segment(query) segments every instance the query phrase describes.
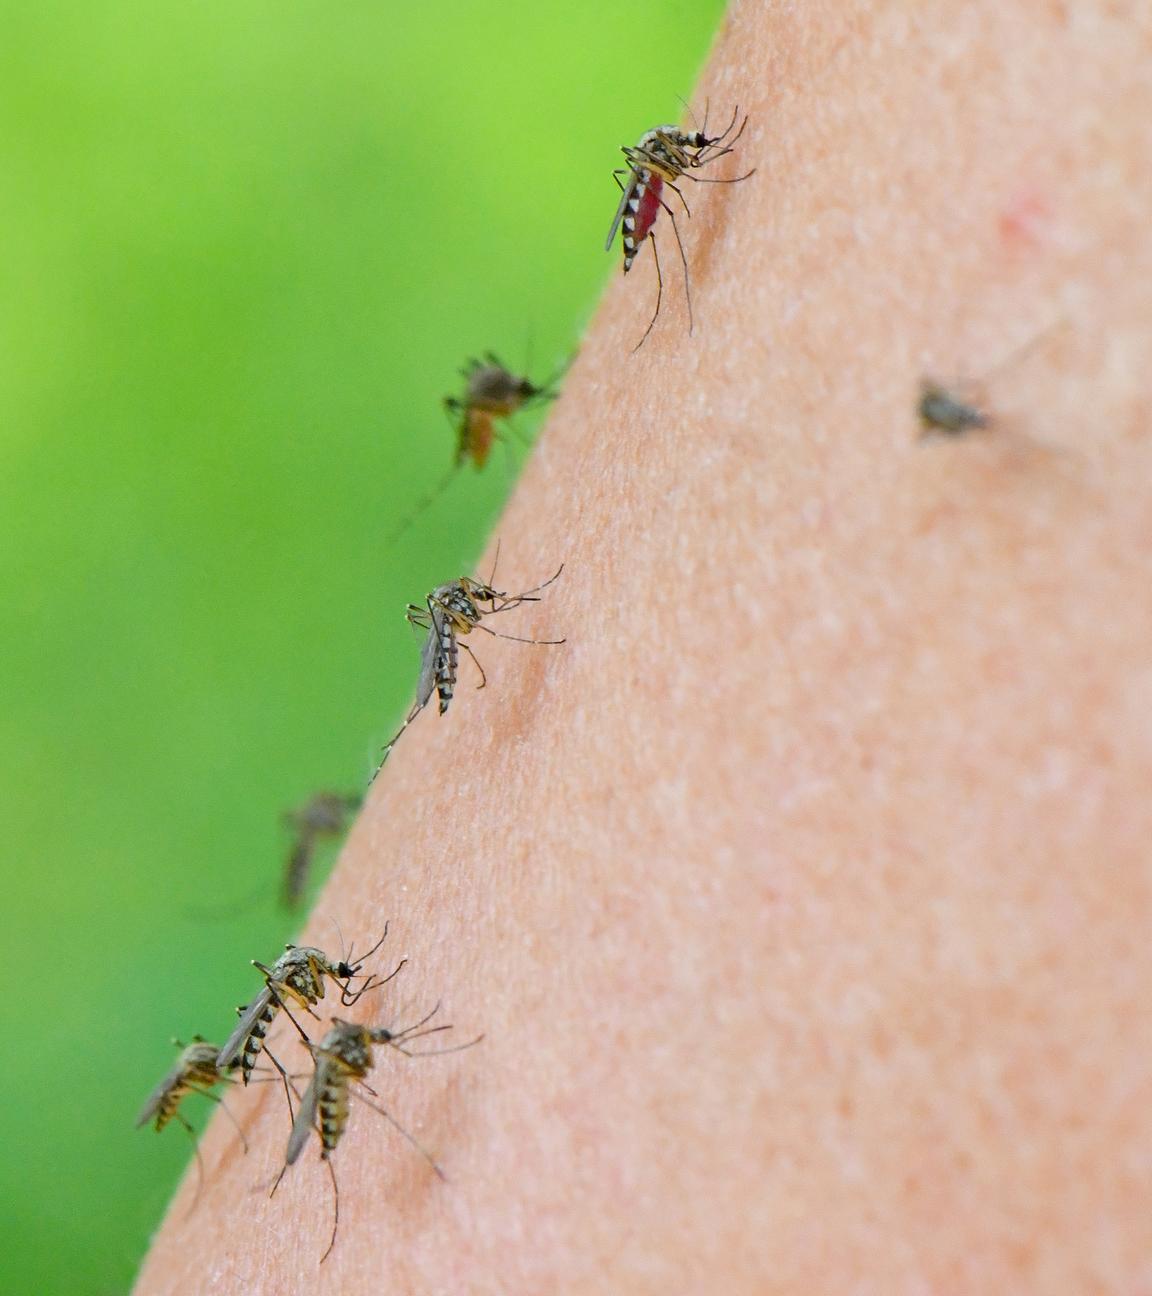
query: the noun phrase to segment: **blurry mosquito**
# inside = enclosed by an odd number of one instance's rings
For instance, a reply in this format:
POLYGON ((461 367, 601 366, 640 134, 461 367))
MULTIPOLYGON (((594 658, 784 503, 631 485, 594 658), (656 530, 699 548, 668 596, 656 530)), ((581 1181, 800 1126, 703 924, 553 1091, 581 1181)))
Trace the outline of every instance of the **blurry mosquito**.
POLYGON ((216 1066, 221 1069, 238 1065, 245 1085, 249 1083, 252 1070, 262 1048, 282 1078, 290 1112, 293 1108, 289 1078, 280 1061, 265 1047, 265 1036, 282 1008, 306 1043, 309 1038, 288 1006, 292 1003, 315 1017, 312 1007, 325 997, 325 977, 339 984, 341 1004, 346 1007, 355 1004, 362 995, 387 983, 400 972, 406 960, 402 960, 388 976, 381 979, 369 975, 362 986, 354 992, 350 988, 352 979, 359 975, 364 962, 379 950, 388 934, 387 923, 380 940, 355 964, 350 950, 347 958, 334 965, 319 948, 290 945, 270 968, 253 959, 253 964, 264 976, 264 988, 251 1003, 238 1008, 240 1018, 235 1029, 216 1057, 216 1066))
POLYGON ((471 359, 460 372, 466 383, 462 396, 446 396, 442 402, 456 429, 456 446, 452 464, 438 484, 417 505, 389 536, 386 543, 394 543, 439 496, 468 461, 479 471, 486 465, 494 442, 499 436, 495 426, 495 419, 509 420, 518 412, 556 398, 555 385, 566 370, 568 362, 541 387, 526 377, 513 374, 493 352, 486 352, 482 360, 471 359))
POLYGON ((198 1171, 197 1191, 190 1210, 197 1204, 204 1180, 203 1165, 194 1129, 180 1110, 184 1098, 191 1094, 200 1094, 221 1106, 235 1127, 246 1152, 248 1147, 243 1131, 221 1098, 211 1091, 219 1084, 231 1082, 226 1070, 217 1064, 219 1048, 196 1034, 188 1046, 179 1041, 172 1041, 181 1051, 173 1066, 152 1092, 136 1119, 135 1127, 139 1128, 151 1122, 159 1132, 173 1120, 182 1125, 192 1140, 198 1171))
POLYGON ((416 699, 399 730, 386 745, 376 772, 381 768, 397 741, 430 700, 434 690, 438 695, 440 715, 446 712, 453 698, 457 678, 459 649, 471 656, 481 676, 480 689, 486 685, 486 676, 472 649, 459 639, 477 628, 495 637, 525 643, 553 646, 561 644, 566 640, 536 640, 500 633, 482 624, 482 618, 513 609, 526 602, 538 601, 539 593, 558 579, 563 570, 563 563, 555 574, 540 585, 522 593, 512 594, 496 590, 491 584, 464 577, 437 587, 426 597, 424 606, 409 603, 405 616, 410 624, 425 631, 416 699))
MULTIPOLYGON (((972 431, 988 429, 992 424, 992 417, 965 392, 960 392, 930 377, 923 377, 920 384, 917 411, 923 439, 939 433, 952 437, 961 437, 972 431)), ((979 387, 984 388, 1001 374, 1021 361, 1040 343, 1065 324, 1065 317, 1059 316, 1045 327, 1035 332, 995 365, 980 382, 979 387)))
POLYGON ((659 126, 647 132, 635 147, 622 146, 628 165, 612 173, 623 193, 604 247, 609 252, 618 229, 623 228, 624 273, 628 272, 645 240, 651 241, 658 288, 655 308, 647 329, 633 350, 638 350, 650 333, 660 312, 664 285, 653 227, 661 209, 668 213, 683 266, 690 335, 693 330, 693 315, 687 259, 673 210, 664 197, 665 189, 676 194, 689 218, 692 212, 675 181, 683 178, 706 183, 739 183, 754 174, 754 169, 738 177, 722 179, 697 175, 693 173, 731 153, 747 126, 747 115, 737 128, 738 106, 724 132, 711 138, 707 134, 707 108, 702 128, 688 133, 673 125, 659 126))
POLYGON ((478 1043, 482 1035, 465 1044, 445 1049, 411 1051, 408 1046, 417 1040, 452 1028, 448 1024, 429 1028, 427 1024, 439 1009, 439 1005, 413 1026, 395 1032, 383 1027, 370 1027, 333 1019, 332 1027, 319 1044, 305 1042, 315 1060, 315 1072, 295 1118, 286 1151, 285 1163, 271 1190, 274 1194, 286 1170, 298 1160, 314 1129, 321 1142, 320 1156, 328 1166, 334 1194, 334 1218, 331 1239, 320 1263, 327 1259, 335 1244, 339 1219, 339 1190, 331 1157, 347 1127, 353 1082, 359 1086, 355 1096, 381 1115, 423 1156, 441 1181, 446 1176, 431 1154, 384 1108, 370 1101, 361 1091, 379 1097, 365 1079, 373 1064, 372 1048, 384 1044, 409 1057, 435 1056, 460 1051, 478 1043))
POLYGON ((311 797, 306 803, 284 814, 285 823, 294 830, 295 836, 285 867, 282 883, 282 902, 288 908, 295 908, 301 901, 306 890, 316 848, 321 840, 338 836, 344 832, 351 813, 360 807, 360 796, 326 792, 320 792, 311 797))

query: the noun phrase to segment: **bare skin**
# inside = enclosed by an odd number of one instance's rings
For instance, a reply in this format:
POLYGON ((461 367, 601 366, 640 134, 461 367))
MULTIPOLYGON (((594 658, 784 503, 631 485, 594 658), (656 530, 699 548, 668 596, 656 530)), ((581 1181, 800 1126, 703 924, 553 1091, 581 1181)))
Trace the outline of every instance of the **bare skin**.
MULTIPOLYGON (((1152 20, 1146 5, 874 2, 854 6, 737 5, 696 97, 752 114, 740 151, 715 174, 760 169, 740 186, 685 185, 697 333, 689 340, 671 230, 659 220, 666 310, 635 357, 654 291, 649 248, 611 290, 501 528, 503 588, 527 588, 568 563, 543 602, 507 615, 508 632, 569 639, 557 649, 477 639, 489 687, 418 719, 375 786, 306 939, 330 943, 334 915, 347 933, 369 938, 388 916, 409 968, 348 1015, 395 1025, 441 998, 462 1032, 487 1031, 478 1048, 443 1059, 381 1058, 374 1083, 389 1107, 441 1160, 446 1184, 369 1109, 355 1110, 339 1153, 341 1236, 321 1270, 331 1220, 328 1178, 310 1150, 268 1203, 261 1191, 281 1164, 288 1123, 275 1085, 235 1102, 252 1154, 217 1120, 202 1144, 211 1189, 189 1219, 187 1182, 145 1266, 137 1292, 354 1293, 1135 1293, 1152 1291, 1152 514, 1147 378, 1152 369, 1152 20), (965 438, 919 441, 915 405, 922 376, 977 379, 1037 334, 1043 338, 981 393, 994 426, 965 438)), ((303 1054, 280 1025, 281 1056, 303 1054)))

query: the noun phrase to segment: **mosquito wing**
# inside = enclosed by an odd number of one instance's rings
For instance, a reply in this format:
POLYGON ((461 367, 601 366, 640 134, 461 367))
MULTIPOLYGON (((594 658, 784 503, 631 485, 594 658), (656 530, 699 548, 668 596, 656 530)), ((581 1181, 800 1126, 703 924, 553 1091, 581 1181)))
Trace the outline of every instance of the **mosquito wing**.
POLYGON ((440 646, 444 623, 444 613, 435 607, 430 608, 431 624, 421 651, 421 662, 416 697, 416 711, 422 709, 429 701, 435 688, 440 654, 440 646))
POLYGON ((634 197, 639 182, 639 178, 634 171, 630 171, 630 180, 623 188, 621 199, 605 243, 605 251, 610 251, 615 237, 630 202, 634 197))
POLYGON ((274 998, 271 990, 266 986, 243 1011, 233 1032, 221 1049, 216 1060, 217 1068, 221 1070, 235 1063, 242 1051, 246 1042, 267 1006, 274 998))
POLYGON ((328 1060, 322 1056, 316 1059, 315 1072, 297 1112, 290 1135, 285 1156, 285 1164, 290 1166, 298 1159, 317 1124, 318 1095, 327 1078, 328 1060))
POLYGON ((150 1122, 156 1115, 163 1101, 169 1092, 180 1081, 184 1068, 182 1056, 174 1065, 152 1092, 137 1117, 134 1128, 139 1128, 150 1122))

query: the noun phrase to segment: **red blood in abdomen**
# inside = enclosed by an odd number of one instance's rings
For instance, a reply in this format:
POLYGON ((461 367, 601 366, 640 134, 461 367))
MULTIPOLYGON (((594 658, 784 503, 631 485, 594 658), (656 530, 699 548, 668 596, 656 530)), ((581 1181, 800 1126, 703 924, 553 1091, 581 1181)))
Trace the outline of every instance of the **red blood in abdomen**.
POLYGON ((661 196, 664 183, 662 176, 650 173, 635 215, 635 222, 632 235, 637 246, 648 236, 661 208, 661 196))

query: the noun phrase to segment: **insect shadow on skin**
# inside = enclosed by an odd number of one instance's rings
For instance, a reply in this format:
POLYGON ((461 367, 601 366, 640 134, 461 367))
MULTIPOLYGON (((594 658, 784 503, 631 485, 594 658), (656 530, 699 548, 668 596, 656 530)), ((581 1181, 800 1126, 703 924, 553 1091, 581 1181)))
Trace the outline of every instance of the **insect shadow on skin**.
POLYGON ((452 1048, 413 1051, 408 1047, 415 1041, 453 1028, 449 1025, 427 1026, 441 1006, 437 1004, 423 1019, 402 1030, 361 1025, 333 1018, 330 1029, 319 1044, 305 1042, 315 1061, 314 1074, 294 1120, 285 1155, 285 1161, 268 1195, 274 1195, 286 1171, 298 1160, 314 1130, 320 1140, 320 1156, 327 1166, 333 1190, 334 1213, 330 1241, 319 1263, 325 1262, 335 1246, 339 1222, 339 1190, 332 1157, 348 1125, 351 1094, 386 1120, 418 1151, 441 1181, 447 1181, 444 1172, 430 1152, 382 1106, 365 1096, 380 1097, 365 1079, 373 1065, 373 1047, 385 1045, 408 1057, 440 1056, 473 1047, 484 1035, 452 1048))
POLYGON ((647 132, 635 146, 622 146, 628 165, 612 172, 622 195, 604 247, 609 252, 618 229, 622 229, 624 272, 628 272, 645 241, 651 242, 657 279, 657 299, 651 320, 633 351, 639 350, 650 334, 661 311, 663 280, 654 228, 660 209, 669 215, 683 268, 690 336, 694 326, 688 262, 673 209, 664 199, 665 189, 677 195, 687 217, 692 217, 686 199, 675 182, 683 177, 699 183, 734 184, 747 179, 755 173, 755 168, 740 176, 727 178, 698 176, 694 172, 733 152, 747 125, 747 116, 736 126, 740 111, 737 105, 728 126, 719 136, 707 136, 707 104, 704 125, 689 133, 674 125, 659 126, 647 132))
POLYGON ((264 975, 264 987, 251 1003, 238 1007, 239 1020, 232 1034, 218 1053, 215 1063, 219 1069, 239 1066, 243 1083, 247 1085, 261 1049, 281 1076, 291 1119, 294 1115, 290 1079, 280 1060, 265 1046, 265 1036, 281 1010, 285 1013, 306 1044, 310 1039, 289 1006, 294 1004, 317 1020, 313 1007, 325 997, 327 979, 339 985, 341 1003, 345 1008, 354 1005, 363 995, 388 983, 399 973, 407 960, 402 959, 388 976, 380 979, 369 973, 364 985, 352 992, 351 982, 360 975, 364 963, 380 949, 388 935, 388 923, 375 945, 356 962, 350 948, 347 958, 334 964, 324 952, 314 947, 287 945, 285 951, 270 968, 254 959, 252 964, 264 975))
POLYGON ((464 465, 470 462, 478 472, 487 464, 495 440, 501 439, 495 420, 503 420, 510 429, 516 413, 555 399, 559 395, 555 388, 571 363, 567 361, 542 385, 538 386, 525 376, 513 374, 494 353, 489 351, 480 359, 471 359, 460 372, 466 383, 462 396, 445 396, 442 403, 456 434, 456 445, 452 464, 436 485, 386 538, 385 544, 395 543, 441 495, 464 465))
POLYGON ((486 686, 486 675, 474 652, 460 638, 478 629, 499 639, 544 646, 558 646, 567 640, 537 640, 498 632, 481 623, 483 618, 515 609, 525 603, 539 601, 540 592, 556 581, 564 570, 563 563, 548 581, 516 595, 493 588, 496 566, 494 562, 492 577, 485 583, 466 576, 439 586, 427 595, 423 606, 409 603, 405 616, 410 625, 425 631, 416 698, 400 728, 385 746, 373 778, 378 774, 399 739, 436 692, 441 715, 446 712, 453 698, 457 679, 459 650, 468 652, 481 676, 477 689, 486 686))

